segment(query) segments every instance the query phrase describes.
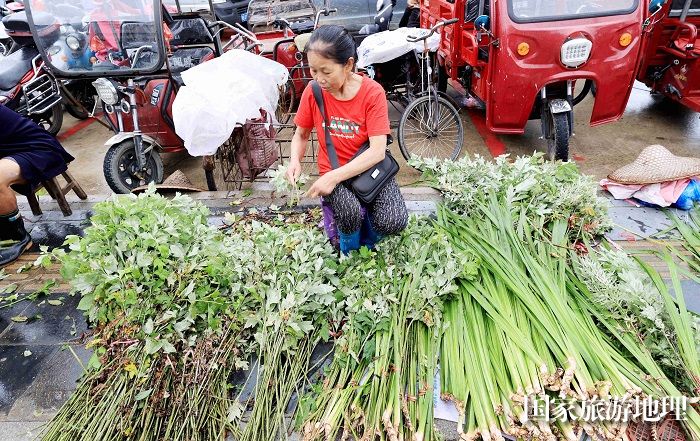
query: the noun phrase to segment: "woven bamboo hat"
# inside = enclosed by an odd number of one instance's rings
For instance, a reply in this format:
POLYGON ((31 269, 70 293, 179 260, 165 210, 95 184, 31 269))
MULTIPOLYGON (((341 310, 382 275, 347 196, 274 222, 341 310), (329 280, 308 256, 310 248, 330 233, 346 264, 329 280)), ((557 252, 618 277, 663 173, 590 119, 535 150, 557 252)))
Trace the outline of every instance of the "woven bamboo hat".
POLYGON ((670 181, 697 176, 700 176, 700 159, 696 158, 676 156, 664 147, 660 145, 652 145, 645 148, 639 155, 635 161, 620 168, 608 175, 609 179, 616 182, 626 184, 651 184, 670 181))
MULTIPOLYGON (((176 191, 185 192, 200 192, 204 190, 194 186, 186 175, 181 170, 176 170, 161 183, 154 186, 160 192, 176 191)), ((138 193, 148 189, 148 185, 143 185, 132 190, 132 193, 138 193)))

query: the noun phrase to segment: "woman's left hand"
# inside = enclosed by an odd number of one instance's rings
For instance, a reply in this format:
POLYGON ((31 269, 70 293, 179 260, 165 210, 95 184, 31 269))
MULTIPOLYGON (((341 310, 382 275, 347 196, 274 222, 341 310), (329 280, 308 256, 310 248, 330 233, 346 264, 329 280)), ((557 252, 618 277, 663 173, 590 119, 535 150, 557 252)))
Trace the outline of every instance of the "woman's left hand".
POLYGON ((317 179, 306 193, 305 197, 313 197, 326 196, 330 194, 335 188, 338 184, 333 171, 330 171, 325 174, 317 179))

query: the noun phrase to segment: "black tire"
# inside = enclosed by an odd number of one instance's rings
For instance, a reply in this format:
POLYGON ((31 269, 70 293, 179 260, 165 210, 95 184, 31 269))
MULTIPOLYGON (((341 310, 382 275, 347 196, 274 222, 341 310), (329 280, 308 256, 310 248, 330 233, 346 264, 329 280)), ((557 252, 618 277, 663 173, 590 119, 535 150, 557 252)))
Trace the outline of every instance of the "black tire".
POLYGON ((550 129, 550 138, 546 141, 548 142, 547 157, 553 161, 560 160, 565 162, 569 160, 569 142, 570 138, 569 127, 569 123, 567 113, 561 113, 553 114, 548 111, 548 121, 550 129))
POLYGON ((89 113, 95 108, 95 96, 92 92, 94 91, 90 83, 79 82, 74 85, 67 86, 67 89, 70 93, 83 107, 71 104, 70 100, 66 98, 63 99, 66 103, 66 111, 75 118, 82 120, 88 119, 90 115, 89 113))
POLYGON ((407 161, 413 155, 443 159, 455 160, 459 155, 463 146, 464 128, 458 111, 446 98, 431 96, 424 96, 415 100, 408 105, 402 115, 398 128, 398 143, 402 154, 407 161), (431 118, 432 114, 437 115, 435 119, 431 118))
POLYGON ((105 156, 103 167, 104 176, 110 188, 117 194, 126 194, 131 192, 135 188, 153 182, 159 185, 163 180, 163 163, 159 153, 152 150, 147 156, 147 166, 146 175, 143 179, 135 175, 137 161, 136 156, 134 139, 127 139, 109 148, 105 156))
POLYGON ((0 41, 0 56, 6 56, 9 51, 9 45, 2 41, 0 41))
POLYGON ((57 104, 47 111, 41 114, 31 115, 30 117, 33 121, 53 135, 57 135, 61 129, 63 120, 63 104, 57 104))

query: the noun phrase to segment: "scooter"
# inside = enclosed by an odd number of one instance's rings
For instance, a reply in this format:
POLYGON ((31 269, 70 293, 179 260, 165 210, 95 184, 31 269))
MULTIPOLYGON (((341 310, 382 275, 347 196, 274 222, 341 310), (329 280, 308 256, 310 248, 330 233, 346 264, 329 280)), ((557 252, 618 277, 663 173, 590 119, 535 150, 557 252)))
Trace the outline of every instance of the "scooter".
MULTIPOLYGON (((13 47, 12 40, 6 31, 4 26, 0 21, 0 56, 6 56, 12 51, 13 47)), ((0 0, 0 18, 7 16, 13 13, 22 11, 25 7, 20 3, 12 1, 8 2, 5 0, 0 0)))
MULTIPOLYGON (((57 134, 61 127, 63 119, 62 99, 59 86, 56 80, 46 68, 32 37, 25 12, 17 12, 3 18, 2 22, 15 47, 10 53, 3 58, 0 64, 0 105, 4 105, 21 114, 30 118, 52 134, 57 134)), ((42 26, 43 35, 48 39, 54 38, 58 39, 60 27, 57 23, 42 26)), ((41 23, 52 23, 51 17, 43 16, 41 23)))

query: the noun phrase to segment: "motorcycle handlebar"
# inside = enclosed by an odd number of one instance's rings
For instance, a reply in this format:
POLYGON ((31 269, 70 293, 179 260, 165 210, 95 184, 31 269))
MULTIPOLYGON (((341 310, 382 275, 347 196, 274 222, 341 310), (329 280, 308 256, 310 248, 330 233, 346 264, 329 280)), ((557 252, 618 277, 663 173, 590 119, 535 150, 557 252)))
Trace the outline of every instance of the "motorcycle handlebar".
POLYGON ((454 19, 440 21, 430 29, 430 32, 422 36, 416 36, 410 35, 406 37, 406 40, 410 42, 416 42, 426 40, 431 36, 441 27, 453 24, 459 21, 457 18, 452 18, 454 19))

